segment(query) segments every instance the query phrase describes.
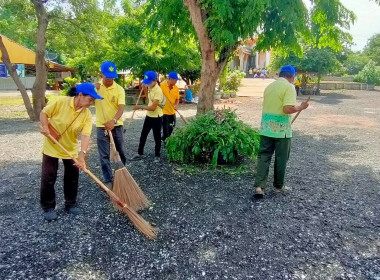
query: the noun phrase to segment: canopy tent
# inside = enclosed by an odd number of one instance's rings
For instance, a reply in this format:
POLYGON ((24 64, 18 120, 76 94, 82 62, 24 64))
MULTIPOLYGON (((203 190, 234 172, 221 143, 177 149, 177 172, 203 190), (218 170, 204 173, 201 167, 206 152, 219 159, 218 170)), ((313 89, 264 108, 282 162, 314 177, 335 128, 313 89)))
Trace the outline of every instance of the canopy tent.
MULTIPOLYGON (((3 40, 3 42, 8 52, 10 60, 13 64, 25 64, 25 68, 29 70, 35 71, 35 65, 36 53, 33 51, 13 41, 1 34, 0 35, 3 40)), ((49 68, 49 72, 76 72, 76 69, 65 66, 55 62, 50 61, 48 62, 49 68)), ((2 58, 0 56, 0 62, 2 62, 2 58)), ((1 50, 0 53, 1 55, 1 50)))

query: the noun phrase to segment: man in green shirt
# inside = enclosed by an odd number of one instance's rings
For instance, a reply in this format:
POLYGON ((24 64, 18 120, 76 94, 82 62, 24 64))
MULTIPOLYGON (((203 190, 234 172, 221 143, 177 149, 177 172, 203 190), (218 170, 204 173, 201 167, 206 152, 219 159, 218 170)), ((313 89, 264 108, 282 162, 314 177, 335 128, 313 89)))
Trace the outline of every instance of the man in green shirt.
POLYGON ((301 105, 296 106, 296 92, 293 84, 295 75, 295 68, 290 65, 285 65, 280 69, 279 79, 268 85, 264 92, 261 128, 260 131, 261 138, 258 159, 256 179, 254 184, 255 190, 254 198, 263 198, 265 185, 267 180, 270 164, 273 153, 275 153, 274 172, 274 179, 273 186, 278 191, 283 191, 286 166, 289 157, 292 133, 291 124, 291 114, 302 111, 308 107, 308 102, 302 102, 301 105))

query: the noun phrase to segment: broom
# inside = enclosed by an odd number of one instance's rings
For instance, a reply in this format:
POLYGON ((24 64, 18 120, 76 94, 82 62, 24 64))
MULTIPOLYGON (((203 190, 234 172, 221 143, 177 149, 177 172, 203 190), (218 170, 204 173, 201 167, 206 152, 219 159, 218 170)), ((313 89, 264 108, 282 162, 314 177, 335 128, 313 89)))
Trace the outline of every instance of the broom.
POLYGON ((168 101, 172 108, 178 113, 180 117, 186 125, 187 123, 188 125, 188 122, 182 114, 176 109, 175 110, 173 103, 168 99, 169 98, 165 96, 167 101, 168 101))
MULTIPOLYGON (((294 117, 291 122, 292 125, 293 123, 298 117, 301 112, 300 110, 298 113, 297 111, 297 113, 294 117)), ((310 100, 310 95, 306 101, 307 102, 311 101, 310 100)))
MULTIPOLYGON (((119 153, 117 152, 113 136, 111 131, 107 131, 110 138, 111 150, 114 156, 110 157, 116 162, 116 170, 114 174, 113 187, 113 192, 124 202, 135 210, 138 211, 146 208, 151 204, 145 195, 132 176, 126 168, 122 162, 119 153)), ((101 109, 105 120, 106 120, 102 102, 100 103, 101 109)))
MULTIPOLYGON (((153 240, 157 235, 156 229, 153 227, 145 220, 133 209, 129 206, 121 201, 119 197, 112 191, 105 186, 91 171, 86 168, 82 170, 101 187, 107 194, 111 198, 112 202, 118 205, 120 210, 127 216, 137 229, 147 237, 153 240)), ((75 157, 62 146, 55 138, 48 134, 48 138, 56 144, 76 163, 78 163, 75 157)))

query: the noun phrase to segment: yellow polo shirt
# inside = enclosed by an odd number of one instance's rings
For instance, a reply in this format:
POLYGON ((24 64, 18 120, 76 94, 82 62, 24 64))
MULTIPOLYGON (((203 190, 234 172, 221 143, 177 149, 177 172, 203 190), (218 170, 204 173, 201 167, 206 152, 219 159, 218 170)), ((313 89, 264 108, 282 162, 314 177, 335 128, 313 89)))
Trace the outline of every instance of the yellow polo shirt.
POLYGON ((155 110, 156 111, 147 111, 147 116, 157 118, 157 117, 161 117, 163 114, 162 108, 160 106, 161 102, 162 103, 164 96, 162 90, 158 84, 157 84, 152 88, 150 89, 148 93, 148 97, 149 101, 148 106, 151 106, 153 102, 153 100, 158 100, 158 105, 155 110))
POLYGON ((163 108, 163 114, 168 115, 175 115, 175 110, 173 106, 174 104, 175 106, 176 100, 180 99, 179 93, 179 89, 175 84, 171 90, 170 89, 167 81, 163 81, 165 82, 161 83, 161 88, 165 97, 166 97, 166 102, 164 107, 163 108))
MULTIPOLYGON (((95 100, 96 114, 96 127, 104 127, 105 122, 112 120, 116 114, 119 105, 125 105, 125 92, 123 88, 115 82, 108 88, 103 85, 102 81, 100 81, 100 88, 101 89, 97 90, 98 94, 104 98, 103 100, 95 100), (106 121, 104 120, 102 109, 103 107, 105 117, 106 117, 106 121), (100 102, 102 102, 102 107, 100 106, 100 102)), ((115 125, 116 126, 123 125, 123 120, 119 119, 115 125)))
MULTIPOLYGON (((58 141, 64 147, 74 156, 78 158, 78 138, 79 134, 91 136, 92 127, 92 119, 90 110, 87 108, 81 110, 75 111, 74 102, 74 97, 64 96, 59 96, 49 102, 47 106, 42 111, 46 114, 49 119, 49 123, 62 135, 58 141)), ((64 159, 68 159, 71 158, 55 144, 50 140, 45 137, 42 150, 42 153, 52 157, 64 159)))

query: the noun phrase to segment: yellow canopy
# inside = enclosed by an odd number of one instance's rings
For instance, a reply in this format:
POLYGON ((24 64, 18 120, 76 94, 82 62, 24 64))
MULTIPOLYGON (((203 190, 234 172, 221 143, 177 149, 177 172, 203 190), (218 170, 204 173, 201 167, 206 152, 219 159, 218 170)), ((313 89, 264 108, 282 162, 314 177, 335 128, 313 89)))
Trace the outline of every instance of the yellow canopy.
MULTIPOLYGON (((11 63, 16 64, 24 64, 26 65, 35 66, 35 62, 36 56, 35 52, 13 41, 1 34, 0 35, 9 55, 11 63)), ((75 72, 76 70, 54 62, 49 62, 49 67, 50 71, 55 72, 75 72)), ((2 62, 2 55, 0 56, 0 62, 2 62)), ((1 55, 1 50, 0 53, 1 55)))

